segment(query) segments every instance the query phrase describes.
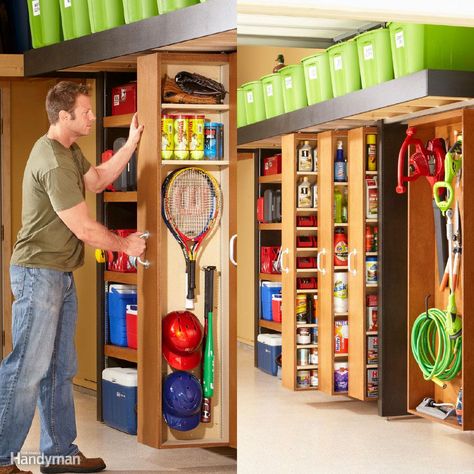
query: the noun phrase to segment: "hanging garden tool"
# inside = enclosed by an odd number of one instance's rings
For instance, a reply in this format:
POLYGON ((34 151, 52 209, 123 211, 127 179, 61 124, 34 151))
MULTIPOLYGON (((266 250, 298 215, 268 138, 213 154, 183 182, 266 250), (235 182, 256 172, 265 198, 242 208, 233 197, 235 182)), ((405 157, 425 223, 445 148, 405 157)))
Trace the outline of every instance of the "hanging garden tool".
MULTIPOLYGON (((443 180, 445 171, 445 158, 446 152, 445 143, 442 138, 435 138, 428 141, 426 147, 420 139, 414 137, 416 130, 414 127, 408 127, 406 134, 407 135, 400 149, 398 161, 398 184, 396 188, 396 192, 401 194, 406 192, 405 182, 410 182, 424 176, 433 189, 436 183, 443 180), (404 176, 405 164, 405 158, 408 152, 408 146, 415 146, 415 152, 410 155, 408 168, 409 170, 408 176, 404 176)), ((438 259, 439 281, 442 281, 447 260, 447 248, 442 215, 435 201, 433 201, 433 210, 437 252, 438 259)), ((444 197, 440 194, 439 198, 444 197)))
POLYGON ((413 354, 426 380, 431 380, 442 387, 446 387, 445 382, 453 379, 461 370, 462 358, 462 321, 457 312, 455 297, 455 268, 460 262, 456 263, 455 247, 461 253, 461 235, 459 209, 459 204, 456 199, 455 212, 452 207, 455 196, 451 183, 455 175, 460 181, 462 157, 461 148, 463 139, 459 136, 457 141, 448 153, 445 165, 445 180, 434 184, 433 193, 436 204, 446 219, 446 231, 448 251, 448 262, 449 296, 446 311, 435 308, 428 309, 429 295, 425 300, 426 311, 418 316, 413 326, 411 337, 411 346, 413 354), (456 153, 456 158, 452 157, 456 153), (440 196, 444 196, 443 200, 440 196))

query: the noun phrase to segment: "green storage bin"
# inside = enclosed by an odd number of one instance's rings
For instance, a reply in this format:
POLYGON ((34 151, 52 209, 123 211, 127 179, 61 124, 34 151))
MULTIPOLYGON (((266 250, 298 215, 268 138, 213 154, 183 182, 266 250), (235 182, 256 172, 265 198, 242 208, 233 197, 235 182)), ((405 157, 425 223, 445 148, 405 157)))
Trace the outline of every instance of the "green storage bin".
POLYGON ((331 77, 329 63, 329 55, 325 52, 315 54, 302 59, 301 62, 303 66, 307 99, 309 105, 324 101, 333 98, 333 94, 331 82, 331 77))
POLYGON ((362 88, 366 88, 390 80, 394 78, 392 60, 390 41, 390 34, 388 29, 384 28, 366 32, 360 35, 355 38, 357 44, 359 64, 362 88))
POLYGON ((282 78, 282 84, 284 104, 284 108, 285 112, 290 112, 306 106, 308 105, 306 95, 303 65, 299 64, 286 66, 278 71, 282 78))
POLYGON ((64 39, 67 40, 72 39, 91 34, 89 15, 87 0, 59 0, 60 6, 62 27, 64 39))
POLYGON ((156 0, 123 0, 123 6, 125 23, 127 24, 138 21, 158 15, 158 6, 156 0))
POLYGON ((122 0, 88 0, 89 13, 91 29, 92 33, 93 33, 109 29, 125 24, 122 0))
POLYGON ((284 105, 282 83, 282 77, 278 72, 264 76, 260 79, 262 83, 264 100, 266 118, 270 118, 284 113, 284 105))
POLYGON ((474 43, 474 28, 449 26, 415 24, 389 23, 391 40, 393 64, 396 78, 424 69, 463 70, 474 71, 474 56, 471 51, 474 43))
POLYGON ((329 58, 332 88, 334 97, 336 97, 361 89, 361 83, 358 60, 357 46, 355 40, 351 40, 335 45, 327 49, 329 58))
POLYGON ((57 0, 27 0, 32 43, 33 48, 38 48, 60 42, 62 39, 62 34, 60 18, 60 6, 57 0))
POLYGON ((245 105, 245 93, 244 89, 238 87, 237 92, 237 127, 242 127, 246 125, 247 123, 245 105))
POLYGON ((247 125, 264 120, 266 118, 263 94, 263 89, 261 81, 252 81, 241 86, 245 93, 244 96, 247 125))
POLYGON ((157 0, 158 9, 160 14, 168 13, 169 12, 187 7, 200 3, 200 0, 157 0))

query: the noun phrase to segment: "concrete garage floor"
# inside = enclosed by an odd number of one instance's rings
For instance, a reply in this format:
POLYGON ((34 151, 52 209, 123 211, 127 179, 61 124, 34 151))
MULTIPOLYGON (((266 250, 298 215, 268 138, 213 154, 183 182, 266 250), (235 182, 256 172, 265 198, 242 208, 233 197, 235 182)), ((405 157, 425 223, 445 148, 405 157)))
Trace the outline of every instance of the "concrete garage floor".
POLYGON ((474 473, 474 432, 462 432, 424 420, 411 418, 393 421, 378 417, 376 404, 354 401, 345 397, 331 397, 318 392, 293 392, 283 388, 279 380, 253 367, 253 350, 239 344, 238 365, 238 472, 283 474, 302 473, 384 473, 474 473))
MULTIPOLYGON (((173 449, 157 450, 137 443, 135 437, 116 430, 96 421, 96 398, 88 394, 76 391, 75 398, 78 437, 76 443, 86 456, 94 457, 98 456, 103 457, 107 465, 107 471, 115 474, 124 473, 156 474, 177 473, 225 473, 236 472, 235 449, 173 449)), ((39 419, 35 417, 34 423, 21 453, 36 453, 39 448, 39 419)), ((36 473, 40 473, 39 466, 21 466, 36 473)))

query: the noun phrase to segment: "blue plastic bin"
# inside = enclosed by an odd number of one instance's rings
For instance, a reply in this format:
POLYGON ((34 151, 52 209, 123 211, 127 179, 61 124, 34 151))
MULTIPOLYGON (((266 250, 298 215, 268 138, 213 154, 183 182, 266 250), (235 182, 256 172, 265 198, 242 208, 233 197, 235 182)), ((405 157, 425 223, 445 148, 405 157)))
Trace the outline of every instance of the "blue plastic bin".
POLYGON ((126 309, 127 305, 133 305, 137 304, 137 297, 136 286, 132 285, 124 285, 114 284, 109 286, 108 301, 109 338, 111 344, 124 347, 127 347, 126 314, 126 309))
POLYGON ((257 362, 258 368, 267 373, 274 376, 277 376, 278 370, 276 359, 282 352, 282 342, 281 335, 277 334, 259 334, 257 337, 257 362))
POLYGON ((104 369, 102 373, 102 401, 103 417, 105 424, 111 427, 133 435, 137 434, 137 370, 132 368, 124 368, 114 367, 104 369))
POLYGON ((264 281, 261 285, 261 315, 262 319, 270 321, 272 320, 272 294, 280 294, 282 287, 281 283, 275 282, 270 282, 264 281))

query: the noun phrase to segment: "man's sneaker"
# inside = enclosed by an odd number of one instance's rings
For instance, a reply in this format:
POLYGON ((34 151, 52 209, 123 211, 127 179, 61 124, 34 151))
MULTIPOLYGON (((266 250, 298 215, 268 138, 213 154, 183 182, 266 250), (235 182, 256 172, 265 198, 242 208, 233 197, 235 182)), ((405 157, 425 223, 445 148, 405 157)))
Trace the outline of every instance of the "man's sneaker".
POLYGON ((0 466, 0 474, 34 474, 30 471, 25 471, 21 470, 15 465, 11 465, 7 466, 0 466))
POLYGON ((79 457, 79 462, 75 464, 67 463, 50 465, 48 466, 43 465, 40 469, 41 473, 45 474, 48 473, 85 473, 98 472, 103 470, 106 468, 106 464, 104 463, 103 459, 99 458, 88 458, 84 456, 80 451, 75 455, 79 457))

